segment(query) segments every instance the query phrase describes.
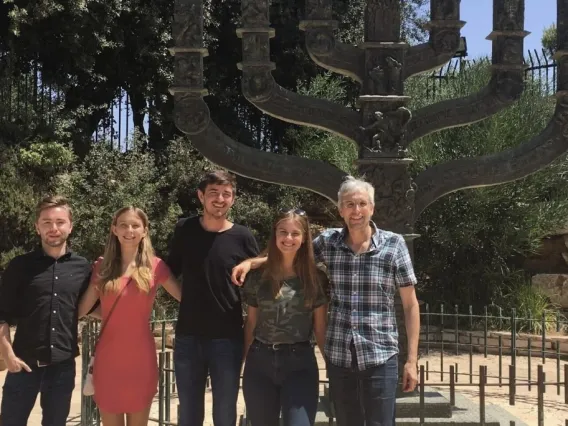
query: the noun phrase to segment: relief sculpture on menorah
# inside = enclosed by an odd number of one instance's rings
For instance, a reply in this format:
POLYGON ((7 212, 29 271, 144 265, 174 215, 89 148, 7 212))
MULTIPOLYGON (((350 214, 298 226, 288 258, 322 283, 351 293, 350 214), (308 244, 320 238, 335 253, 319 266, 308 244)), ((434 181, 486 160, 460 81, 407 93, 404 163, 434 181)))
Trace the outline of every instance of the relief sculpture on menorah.
MULTIPOLYGON (((405 84, 411 77, 438 69, 454 58, 463 41, 460 32, 466 23, 460 19, 460 0, 430 0, 429 41, 411 46, 401 35, 403 2, 399 0, 367 0, 364 15, 364 35, 358 44, 347 44, 336 38, 339 24, 334 13, 332 0, 305 0, 301 22, 297 30, 303 32, 305 54, 320 67, 350 79, 358 85, 359 91, 356 104, 352 107, 295 92, 282 87, 272 75, 277 66, 271 60, 271 39, 279 36, 270 23, 271 0, 241 0, 241 21, 236 33, 242 42, 242 60, 236 65, 242 73, 241 90, 244 97, 261 112, 277 119, 330 132, 356 144, 358 152, 357 171, 376 187, 374 221, 380 228, 402 234, 412 254, 416 218, 434 201, 455 191, 502 184, 520 179, 544 168, 568 151, 568 0, 557 0, 557 77, 556 108, 548 126, 538 135, 511 149, 483 156, 456 159, 429 167, 412 177, 410 167, 414 160, 409 153, 409 146, 424 136, 453 127, 464 126, 484 120, 510 107, 521 97, 525 85, 524 38, 530 33, 525 30, 525 0, 493 0, 492 31, 487 36, 492 46, 489 82, 476 93, 412 109, 410 96, 405 93, 405 84)), ((207 94, 203 74, 204 58, 207 54, 204 41, 204 0, 175 0, 174 29, 175 81, 170 91, 174 95, 176 126, 191 139, 194 146, 209 160, 240 175, 262 181, 307 189, 336 202, 338 188, 347 173, 323 161, 258 150, 232 139, 221 131, 211 119, 204 98, 207 94)), ((398 305, 397 316, 401 354, 406 352, 403 310, 398 305)))

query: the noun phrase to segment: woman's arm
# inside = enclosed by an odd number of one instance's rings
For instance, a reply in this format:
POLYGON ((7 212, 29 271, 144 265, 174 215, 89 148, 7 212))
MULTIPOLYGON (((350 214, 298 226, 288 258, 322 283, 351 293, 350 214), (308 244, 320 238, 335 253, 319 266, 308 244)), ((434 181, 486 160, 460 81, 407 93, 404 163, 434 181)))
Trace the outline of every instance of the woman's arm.
POLYGON ((258 315, 258 308, 248 305, 247 308, 247 313, 246 320, 244 328, 244 349, 243 360, 245 359, 248 352, 249 348, 252 343, 254 338, 253 333, 256 326, 258 315))
POLYGON ((102 309, 100 303, 96 306, 96 308, 91 311, 91 312, 87 314, 87 316, 95 319, 102 320, 102 309))
POLYGON ((81 298, 79 303, 78 314, 79 318, 81 318, 89 313, 91 309, 97 301, 99 297, 99 292, 94 282, 91 282, 86 290, 83 294, 81 298))
POLYGON ((325 359, 324 352, 325 340, 327 325, 327 315, 328 305, 324 304, 314 309, 313 314, 313 326, 315 339, 318 346, 322 355, 325 359))
POLYGON ((168 278, 162 283, 162 285, 167 292, 175 299, 179 302, 181 302, 182 293, 182 289, 181 285, 178 280, 173 277, 174 276, 170 274, 168 278))

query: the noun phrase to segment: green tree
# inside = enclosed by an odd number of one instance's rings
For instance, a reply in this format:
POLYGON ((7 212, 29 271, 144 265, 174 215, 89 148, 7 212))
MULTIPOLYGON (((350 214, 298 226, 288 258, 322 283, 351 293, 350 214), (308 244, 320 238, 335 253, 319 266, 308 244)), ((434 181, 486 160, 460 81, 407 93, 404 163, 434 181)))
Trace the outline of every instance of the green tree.
MULTIPOLYGON (((568 215, 568 189, 565 184, 568 173, 568 159, 564 156, 544 170, 512 183, 498 186, 460 191, 446 196, 427 208, 418 219, 416 232, 422 235, 416 242, 416 263, 424 289, 423 297, 433 302, 449 301, 453 303, 481 305, 505 300, 504 296, 513 292, 526 282, 521 259, 539 249, 542 239, 561 226, 568 215)), ((538 83, 527 82, 526 90, 519 101, 491 118, 469 126, 449 129, 422 138, 411 147, 412 157, 416 159, 414 174, 428 166, 458 158, 478 156, 502 151, 518 145, 541 132, 552 116, 554 101, 540 92, 538 83)), ((457 97, 475 92, 489 80, 490 69, 487 61, 483 61, 451 78, 439 93, 440 99, 457 97)), ((418 90, 411 95, 417 103, 424 103, 426 95, 418 90)))
POLYGON ((541 43, 543 47, 548 53, 552 55, 556 52, 557 48, 557 32, 556 25, 554 23, 544 29, 542 34, 541 43))
MULTIPOLYGON (((102 119, 110 123, 109 105, 122 90, 128 94, 136 130, 141 135, 146 134, 143 122, 146 113, 149 117, 147 142, 151 148, 160 149, 178 133, 173 123, 171 97, 166 93, 172 78, 173 62, 168 50, 171 44, 171 25, 173 17, 173 2, 162 0, 94 0, 86 3, 74 0, 46 0, 40 4, 21 0, 9 0, 9 5, 0 11, 8 15, 10 32, 4 35, 0 45, 10 49, 15 74, 25 72, 34 64, 42 70, 41 82, 63 94, 64 108, 62 112, 67 120, 67 137, 73 140, 78 155, 83 156, 90 147, 90 137, 102 119)), ((277 151, 289 142, 284 136, 291 125, 263 114, 245 100, 240 91, 241 72, 235 66, 241 59, 241 41, 235 33, 240 21, 240 2, 205 1, 206 43, 212 60, 206 60, 205 78, 211 95, 207 99, 213 119, 227 134, 244 143, 264 149, 277 151)), ((271 43, 272 56, 276 62, 275 79, 288 90, 305 83, 324 71, 311 62, 303 48, 303 34, 297 27, 303 16, 303 1, 272 2, 271 21, 277 35, 271 43)), ((361 42, 363 1, 335 0, 334 12, 340 23, 340 37, 348 41, 361 42)), ((412 40, 423 40, 424 33, 419 27, 425 16, 422 8, 426 0, 410 0, 404 3, 404 36, 412 40)))
MULTIPOLYGON (((294 150, 299 155, 309 158, 326 161, 347 172, 352 174, 356 172, 356 167, 354 161, 357 157, 357 148, 353 143, 331 133, 307 127, 298 127, 290 130, 288 137, 296 143, 294 150)), ((349 101, 344 85, 330 72, 315 77, 309 84, 303 84, 298 87, 298 92, 302 94, 345 104, 349 101)))
POLYGON ((31 249, 38 241, 34 231, 35 207, 40 198, 53 190, 55 180, 57 176, 69 169, 74 159, 72 151, 63 145, 51 142, 43 143, 34 143, 27 147, 8 147, 0 142, 0 183, 0 212, 0 236, 0 271, 16 255, 31 249))
POLYGON ((149 216, 151 223, 151 236, 153 244, 159 256, 166 256, 169 239, 173 231, 176 220, 181 212, 175 198, 166 191, 167 183, 162 173, 158 168, 153 154, 140 149, 138 144, 130 151, 123 153, 112 149, 104 144, 94 145, 83 161, 76 164, 71 172, 59 175, 55 188, 57 192, 68 197, 73 203, 75 223, 71 243, 76 251, 92 261, 102 254, 114 212, 125 206, 132 205, 143 209, 149 216))

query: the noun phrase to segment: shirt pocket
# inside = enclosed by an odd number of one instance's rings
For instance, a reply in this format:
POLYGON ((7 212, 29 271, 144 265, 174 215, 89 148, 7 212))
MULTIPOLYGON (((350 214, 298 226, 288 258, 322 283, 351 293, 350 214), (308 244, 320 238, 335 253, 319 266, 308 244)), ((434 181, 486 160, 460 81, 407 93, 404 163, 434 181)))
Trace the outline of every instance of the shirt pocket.
POLYGON ((368 301, 371 305, 376 304, 381 305, 387 303, 394 303, 394 264, 390 262, 386 262, 381 259, 381 261, 369 262, 364 265, 365 275, 365 294, 368 295, 368 301))

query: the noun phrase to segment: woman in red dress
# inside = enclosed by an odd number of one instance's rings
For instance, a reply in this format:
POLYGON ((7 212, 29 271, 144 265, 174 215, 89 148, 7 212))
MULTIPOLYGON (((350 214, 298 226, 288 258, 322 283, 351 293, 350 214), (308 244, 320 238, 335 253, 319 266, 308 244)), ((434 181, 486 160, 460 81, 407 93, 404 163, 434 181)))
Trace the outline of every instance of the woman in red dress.
POLYGON ((80 301, 79 316, 84 316, 100 298, 103 325, 108 321, 97 345, 93 369, 94 399, 99 409, 103 426, 147 426, 152 401, 157 391, 158 373, 155 342, 149 324, 153 303, 160 284, 177 300, 181 300, 181 286, 172 276, 164 261, 155 256, 149 236, 149 224, 147 216, 141 209, 126 206, 114 215, 104 254, 95 263, 90 285, 80 301), (110 312, 118 297, 119 298, 110 316, 110 312))

